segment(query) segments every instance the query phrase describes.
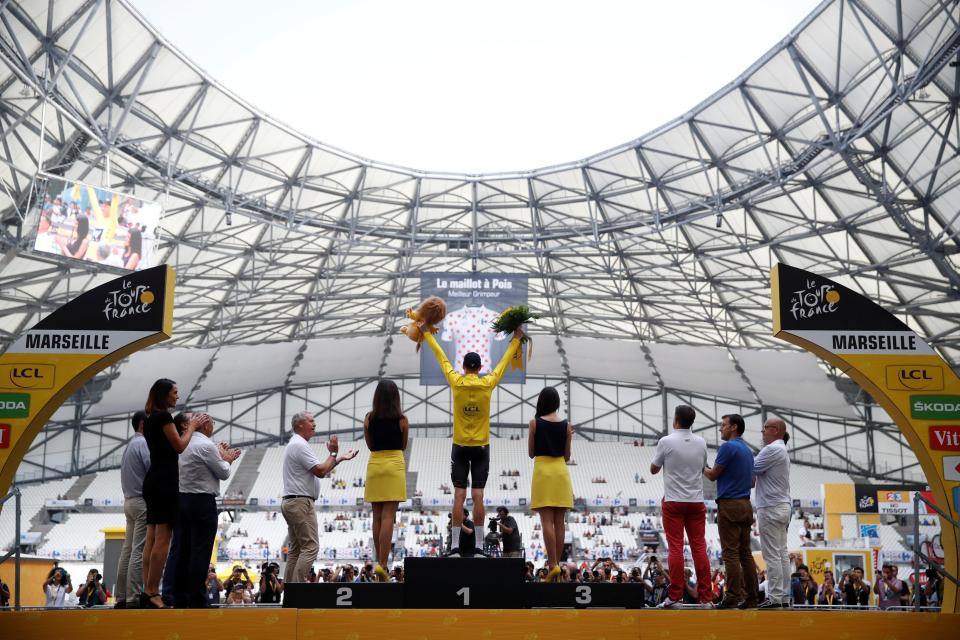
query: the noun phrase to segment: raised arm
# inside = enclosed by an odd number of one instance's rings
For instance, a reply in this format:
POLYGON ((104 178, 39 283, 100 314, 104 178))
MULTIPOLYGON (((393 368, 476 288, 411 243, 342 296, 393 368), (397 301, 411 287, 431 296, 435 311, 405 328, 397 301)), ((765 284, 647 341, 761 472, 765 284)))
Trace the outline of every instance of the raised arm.
POLYGON ((327 447, 330 454, 324 462, 315 465, 311 468, 311 472, 318 477, 324 477, 330 473, 339 463, 352 459, 358 454, 357 450, 352 450, 338 458, 338 439, 335 434, 327 444, 327 447))
POLYGON ((187 422, 182 436, 178 434, 175 424, 172 421, 162 426, 162 430, 167 439, 175 451, 179 454, 185 450, 191 439, 193 434, 200 422, 202 414, 194 414, 187 422))
POLYGON ((436 340, 434 336, 429 331, 424 334, 425 340, 433 352, 448 383, 452 385, 457 383, 462 377, 454 368, 449 361, 445 353, 436 340))
POLYGON ((523 335, 521 327, 515 333, 505 353, 497 365, 490 374, 483 378, 484 382, 491 386, 496 386, 502 378, 510 361, 516 352, 520 347, 520 338, 518 337, 523 335))

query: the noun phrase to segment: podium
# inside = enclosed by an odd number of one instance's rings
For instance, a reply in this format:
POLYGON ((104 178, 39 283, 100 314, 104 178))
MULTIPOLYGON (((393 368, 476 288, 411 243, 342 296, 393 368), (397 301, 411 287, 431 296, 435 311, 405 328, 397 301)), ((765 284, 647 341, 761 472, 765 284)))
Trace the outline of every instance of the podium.
POLYGON ((465 608, 498 609, 524 609, 525 563, 522 558, 493 558, 475 557, 470 558, 409 558, 405 559, 404 607, 417 609, 426 608, 460 609, 465 608))
POLYGON ((588 583, 584 584, 568 583, 545 584, 539 583, 525 583, 525 601, 528 606, 534 608, 566 608, 571 607, 579 609, 598 608, 639 609, 645 607, 645 592, 643 583, 588 583))
POLYGON ((525 582, 525 561, 520 558, 407 558, 404 563, 405 583, 298 583, 285 585, 283 607, 303 609, 467 609, 596 608, 636 609, 644 607, 644 589, 641 583, 546 584, 525 582))
POLYGON ((284 586, 282 607, 286 608, 309 609, 398 609, 404 607, 403 593, 405 588, 400 583, 291 583, 284 586))

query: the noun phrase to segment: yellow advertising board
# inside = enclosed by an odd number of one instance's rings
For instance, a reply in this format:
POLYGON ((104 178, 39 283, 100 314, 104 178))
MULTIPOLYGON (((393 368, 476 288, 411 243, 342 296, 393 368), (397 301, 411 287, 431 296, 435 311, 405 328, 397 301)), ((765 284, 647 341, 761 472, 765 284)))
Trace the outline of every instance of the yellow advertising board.
POLYGON ((874 568, 878 552, 878 548, 862 549, 853 549, 814 547, 800 549, 803 558, 803 562, 808 568, 809 574, 819 586, 824 583, 824 573, 832 572, 838 585, 844 571, 857 567, 864 569, 864 581, 871 586, 876 578, 874 568))
POLYGON ((172 336, 174 271, 166 264, 115 279, 86 292, 62 306, 16 339, 0 357, 0 496, 5 495, 28 448, 49 418, 67 398, 101 370, 134 352, 172 336))
MULTIPOLYGON (((923 338, 894 316, 869 299, 824 277, 783 264, 776 264, 771 279, 773 322, 773 335, 811 351, 841 370, 870 393, 896 423, 915 453, 926 477, 936 504, 957 519, 960 500, 960 380, 950 367, 923 338)), ((941 518, 945 570, 955 575, 960 574, 958 540, 954 527, 941 518)), ((956 586, 946 579, 942 611, 960 613, 956 586)))

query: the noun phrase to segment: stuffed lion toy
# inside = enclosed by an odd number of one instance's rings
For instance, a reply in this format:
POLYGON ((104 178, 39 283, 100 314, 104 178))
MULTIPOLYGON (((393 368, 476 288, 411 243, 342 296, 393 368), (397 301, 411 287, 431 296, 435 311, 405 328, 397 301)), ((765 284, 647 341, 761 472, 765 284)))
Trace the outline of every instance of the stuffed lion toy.
POLYGON ((442 321, 446 314, 446 305, 443 299, 432 295, 425 300, 415 309, 407 310, 406 315, 412 322, 408 325, 401 328, 401 332, 413 341, 417 343, 416 350, 420 350, 424 333, 434 333, 438 332, 436 325, 442 321))

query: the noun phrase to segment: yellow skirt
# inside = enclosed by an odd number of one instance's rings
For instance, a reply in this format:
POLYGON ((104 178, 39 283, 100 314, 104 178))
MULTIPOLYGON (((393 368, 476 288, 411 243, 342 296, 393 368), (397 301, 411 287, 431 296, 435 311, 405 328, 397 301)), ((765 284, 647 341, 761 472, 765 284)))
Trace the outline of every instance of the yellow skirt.
POLYGON ((365 502, 401 502, 406 500, 406 472, 403 451, 399 450, 384 450, 371 452, 367 468, 364 496, 365 502))
POLYGON ((534 469, 532 483, 531 508, 552 507, 573 508, 573 493, 569 472, 563 457, 537 456, 534 460, 534 469))

